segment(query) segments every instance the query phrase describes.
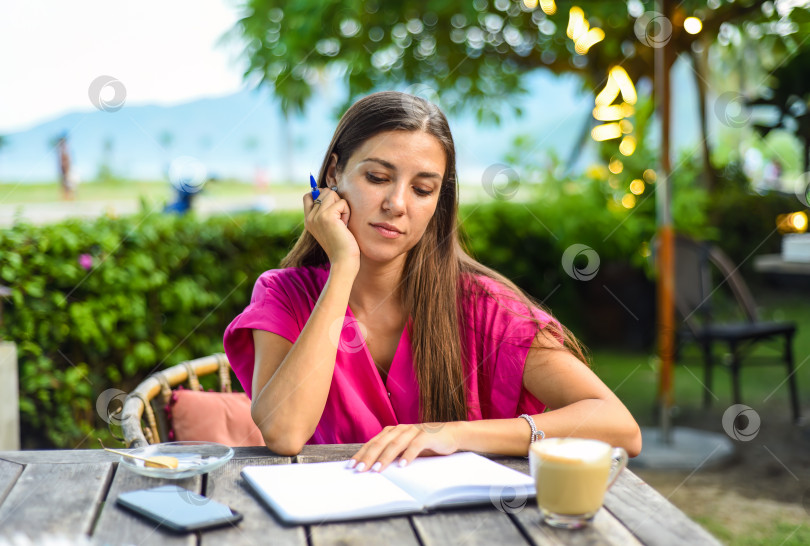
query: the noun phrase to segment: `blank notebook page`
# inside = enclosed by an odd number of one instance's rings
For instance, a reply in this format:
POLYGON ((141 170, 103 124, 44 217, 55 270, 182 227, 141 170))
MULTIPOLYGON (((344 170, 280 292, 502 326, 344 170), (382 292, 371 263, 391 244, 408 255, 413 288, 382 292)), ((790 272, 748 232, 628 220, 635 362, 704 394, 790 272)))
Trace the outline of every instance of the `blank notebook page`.
MULTIPOLYGON (((457 493, 462 490, 477 494, 479 500, 494 495, 498 498, 508 488, 525 490, 528 495, 534 495, 535 488, 534 481, 531 477, 497 463, 477 454, 469 452, 463 452, 445 456, 417 458, 403 468, 397 466, 396 461, 381 473, 410 493, 422 504, 427 506, 442 496, 441 490, 445 493, 457 493)), ((458 496, 450 494, 450 498, 458 496)))
POLYGON ((264 497, 284 519, 296 521, 319 521, 326 518, 337 519, 383 506, 387 507, 392 511, 412 511, 420 507, 413 498, 379 474, 371 472, 359 473, 346 468, 346 461, 323 463, 244 467, 243 472, 264 493, 264 497))

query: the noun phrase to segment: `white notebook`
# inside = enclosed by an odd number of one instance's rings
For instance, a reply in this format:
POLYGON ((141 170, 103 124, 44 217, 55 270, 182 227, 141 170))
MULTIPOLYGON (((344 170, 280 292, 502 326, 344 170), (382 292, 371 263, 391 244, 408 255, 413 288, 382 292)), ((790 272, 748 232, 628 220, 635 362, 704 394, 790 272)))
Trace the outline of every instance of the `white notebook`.
POLYGON ((418 458, 402 469, 394 462, 381 473, 369 472, 358 473, 346 467, 347 461, 244 467, 240 474, 282 521, 295 524, 313 523, 425 512, 432 508, 463 505, 492 503, 499 506, 501 499, 512 501, 535 496, 535 484, 531 477, 471 452, 463 452, 445 456, 418 458))

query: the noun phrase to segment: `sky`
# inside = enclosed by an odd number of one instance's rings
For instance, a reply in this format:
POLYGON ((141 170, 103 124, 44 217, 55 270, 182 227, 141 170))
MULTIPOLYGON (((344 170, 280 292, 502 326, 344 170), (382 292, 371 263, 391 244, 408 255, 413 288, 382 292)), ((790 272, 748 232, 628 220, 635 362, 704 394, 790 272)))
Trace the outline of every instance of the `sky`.
MULTIPOLYGON (((110 76, 120 81, 126 91, 126 105, 147 104, 172 105, 203 97, 228 95, 242 88, 243 63, 237 59, 238 45, 217 46, 220 38, 239 18, 238 0, 140 0, 136 3, 119 0, 26 0, 0 3, 0 134, 20 131, 70 111, 89 111, 94 108, 88 94, 91 83, 100 76, 110 76)), ((102 98, 112 99, 113 88, 106 87, 102 98)))

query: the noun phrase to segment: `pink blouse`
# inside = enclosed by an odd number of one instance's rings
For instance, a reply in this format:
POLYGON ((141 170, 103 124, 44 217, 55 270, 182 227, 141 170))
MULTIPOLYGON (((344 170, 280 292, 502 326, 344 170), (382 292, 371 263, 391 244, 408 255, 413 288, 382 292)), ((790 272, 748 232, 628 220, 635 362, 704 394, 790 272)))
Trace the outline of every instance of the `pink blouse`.
MULTIPOLYGON (((465 318, 461 326, 470 358, 464 359, 469 420, 513 418, 523 413, 534 414, 542 413, 546 406, 522 386, 523 370, 529 347, 537 332, 537 326, 529 319, 517 316, 513 312, 525 315, 528 309, 505 286, 486 277, 477 277, 498 300, 478 290, 467 290, 460 304, 465 318)), ((364 443, 389 425, 419 423, 419 389, 414 371, 410 338, 407 325, 403 331, 385 383, 382 379, 371 356, 352 310, 348 306, 340 336, 331 386, 320 421, 308 444, 341 443, 364 443)), ((251 329, 260 329, 274 333, 294 343, 308 320, 330 273, 327 267, 302 267, 267 271, 260 276, 255 284, 250 304, 225 330, 224 347, 232 368, 247 394, 251 396, 255 354, 251 329)), ((539 309, 532 309, 541 326, 555 320, 539 309)))

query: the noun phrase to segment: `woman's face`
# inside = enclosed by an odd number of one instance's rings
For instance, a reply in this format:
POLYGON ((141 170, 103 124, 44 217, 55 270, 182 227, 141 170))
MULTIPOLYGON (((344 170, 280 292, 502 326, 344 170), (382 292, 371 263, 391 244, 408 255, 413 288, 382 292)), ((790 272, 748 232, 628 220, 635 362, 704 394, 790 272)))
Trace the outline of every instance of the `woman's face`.
POLYGON ((446 166, 445 150, 435 137, 422 131, 389 131, 377 135, 364 142, 351 156, 342 172, 335 172, 337 156, 333 154, 326 174, 330 187, 337 182, 339 195, 348 202, 350 209, 348 228, 355 238, 363 256, 375 261, 386 262, 406 253, 418 243, 435 211, 446 166), (396 231, 386 230, 379 224, 386 224, 396 231))

